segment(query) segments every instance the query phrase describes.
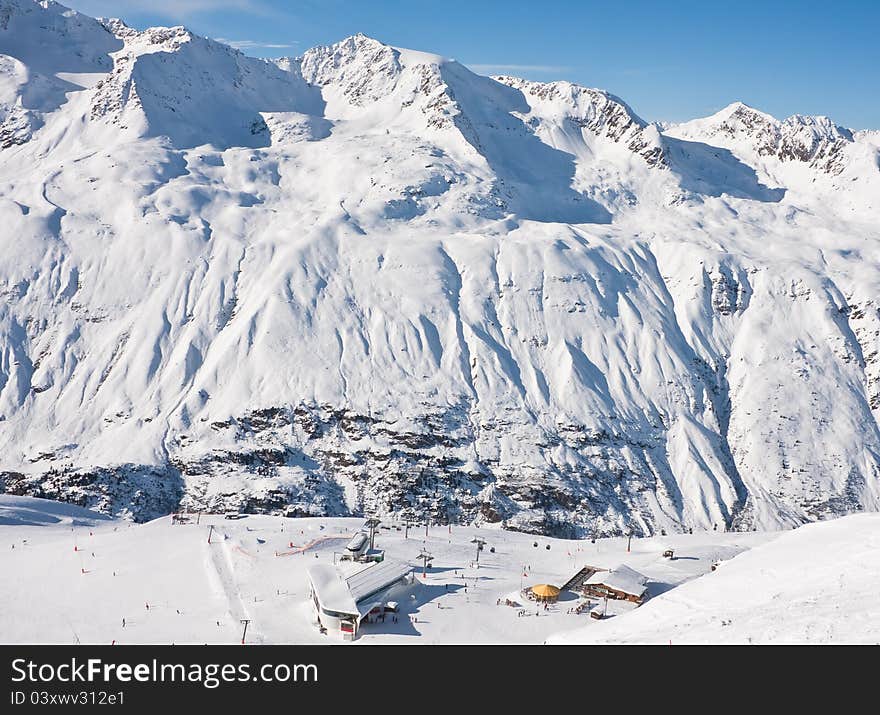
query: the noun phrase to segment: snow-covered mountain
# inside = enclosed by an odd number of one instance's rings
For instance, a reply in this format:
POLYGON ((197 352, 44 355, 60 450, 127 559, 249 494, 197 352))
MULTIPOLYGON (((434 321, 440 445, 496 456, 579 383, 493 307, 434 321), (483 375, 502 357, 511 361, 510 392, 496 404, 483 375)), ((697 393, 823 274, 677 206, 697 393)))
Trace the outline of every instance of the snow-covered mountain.
POLYGON ((183 507, 333 515, 402 512, 439 519, 500 522, 508 528, 566 535, 787 526, 853 511, 880 509, 880 143, 875 132, 844 129, 825 118, 793 117, 782 122, 738 103, 709 118, 664 127, 647 123, 611 93, 572 85, 478 76, 457 62, 356 36, 276 62, 255 59, 180 27, 133 30, 118 20, 93 20, 53 2, 0 1, 0 491, 62 499, 141 520, 183 507))

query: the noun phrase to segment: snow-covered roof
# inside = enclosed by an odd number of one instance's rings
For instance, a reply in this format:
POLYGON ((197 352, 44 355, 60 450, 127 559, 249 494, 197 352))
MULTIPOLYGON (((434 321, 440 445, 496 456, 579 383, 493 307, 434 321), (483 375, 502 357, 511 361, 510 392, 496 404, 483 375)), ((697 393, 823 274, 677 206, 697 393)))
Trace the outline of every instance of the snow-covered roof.
POLYGON ((363 617, 370 613, 375 608, 382 608, 384 604, 381 599, 375 598, 370 598, 359 602, 357 605, 358 611, 360 616, 363 617))
POLYGON ((347 544, 346 549, 351 552, 359 552, 367 545, 368 535, 361 531, 355 534, 347 544))
POLYGON ((308 576, 314 591, 322 608, 341 613, 363 615, 373 606, 381 603, 374 598, 367 603, 363 603, 405 576, 412 570, 412 566, 402 561, 387 558, 381 562, 368 564, 352 573, 344 574, 336 566, 329 564, 316 564, 308 569, 308 576))
POLYGON ((595 573, 586 580, 585 584, 592 585, 603 585, 614 590, 631 595, 640 596, 645 592, 647 579, 644 575, 625 565, 620 565, 609 571, 603 571, 595 573))
POLYGON ((369 564, 364 568, 346 578, 347 586, 354 600, 358 602, 371 596, 384 589, 405 576, 412 570, 412 566, 400 560, 385 558, 382 562, 369 564))
POLYGON ((349 614, 358 614, 358 608, 345 580, 339 570, 331 564, 317 564, 308 568, 308 576, 315 594, 322 609, 349 614))

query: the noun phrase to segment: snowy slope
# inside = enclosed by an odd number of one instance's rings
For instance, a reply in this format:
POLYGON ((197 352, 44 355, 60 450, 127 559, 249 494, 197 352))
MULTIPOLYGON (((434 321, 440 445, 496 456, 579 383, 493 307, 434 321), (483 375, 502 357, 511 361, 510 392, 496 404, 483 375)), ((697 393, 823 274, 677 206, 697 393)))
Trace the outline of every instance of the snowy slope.
POLYGON ((184 507, 318 515, 403 512, 560 535, 679 532, 691 527, 774 528, 880 506, 880 248, 878 143, 871 132, 850 132, 821 117, 778 121, 739 104, 711 118, 658 130, 611 93, 570 85, 484 77, 440 56, 392 47, 361 34, 278 62, 258 60, 178 27, 136 31, 117 20, 94 21, 51 2, 0 0, 0 428, 0 491, 62 499, 142 521, 184 507))
POLYGON ((718 569, 652 599, 636 611, 621 618, 608 619, 595 626, 553 636, 550 643, 753 643, 846 643, 877 644, 880 640, 880 610, 875 595, 880 572, 880 515, 863 514, 805 526, 721 563, 718 569))
POLYGON ((15 497, 7 495, 0 495, 0 525, 16 527, 27 526, 44 526, 48 525, 61 527, 92 526, 107 521, 108 517, 100 513, 65 503, 29 497, 15 497))
POLYGON ((110 53, 121 48, 122 43, 96 21, 50 2, 46 8, 29 0, 10 0, 0 5, 0 32, 3 38, 0 59, 0 145, 4 148, 27 141, 48 115, 66 102, 68 93, 90 86, 114 66, 110 53))
MULTIPOLYGON (((173 525, 169 516, 144 524, 104 519, 54 522, 53 515, 72 506, 0 494, 0 513, 25 515, 34 524, 41 513, 46 517, 39 527, 0 520, 0 568, 17 576, 0 593, 0 643, 239 643, 242 618, 249 618, 248 643, 340 643, 339 634, 321 634, 315 623, 307 573, 315 564, 329 564, 365 520, 350 518, 283 518, 256 514, 236 521, 202 513, 199 522, 173 525)), ((405 529, 387 520, 377 532, 376 543, 390 557, 412 564, 423 547, 435 556, 426 574, 419 568, 416 583, 388 594, 401 605, 400 621, 364 624, 356 644, 541 643, 556 632, 600 625, 584 613, 570 613, 579 600, 569 591, 546 612, 520 596, 521 588, 544 582, 562 584, 586 564, 606 568, 625 561, 649 577, 650 592, 661 593, 708 572, 714 560, 727 559, 776 537, 775 533, 732 533, 708 532, 633 540, 631 554, 625 538, 567 541, 495 529, 460 526, 405 529), (473 537, 485 538, 487 546, 476 565, 473 537), (687 557, 670 562, 660 554, 670 546, 687 557), (520 606, 502 605, 506 597, 520 606)))

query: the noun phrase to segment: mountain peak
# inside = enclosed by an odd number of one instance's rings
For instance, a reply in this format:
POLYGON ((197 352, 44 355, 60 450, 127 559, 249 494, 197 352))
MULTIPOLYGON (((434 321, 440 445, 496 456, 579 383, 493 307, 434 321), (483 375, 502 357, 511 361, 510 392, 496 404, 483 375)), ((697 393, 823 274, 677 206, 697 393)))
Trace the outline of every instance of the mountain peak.
POLYGON ((98 17, 97 20, 110 32, 121 40, 130 39, 139 35, 139 31, 126 24, 122 19, 113 17, 109 18, 98 17))
POLYGON ((776 125, 780 121, 771 115, 741 101, 734 101, 717 112, 703 119, 694 121, 700 121, 710 124, 732 127, 744 126, 751 127, 758 124, 776 125))
POLYGON ((795 114, 781 121, 769 114, 737 100, 709 117, 669 126, 664 132, 671 136, 714 143, 739 151, 753 154, 758 157, 772 157, 784 162, 801 162, 824 173, 836 175, 842 172, 846 166, 845 148, 854 141, 853 132, 839 126, 827 117, 795 114))
POLYGON ((258 59, 179 27, 140 31, 23 0, 0 0, 0 55, 0 224, 11 238, 0 253, 0 490, 56 496, 143 518, 183 508, 305 514, 363 513, 473 522, 568 535, 790 525, 855 510, 880 508, 880 403, 877 136, 860 133, 858 148, 827 118, 794 117, 782 122, 738 102, 711 118, 658 131, 613 94, 574 84, 477 75, 452 59, 391 46, 361 33, 279 63, 258 59))
POLYGON ((299 60, 300 70, 305 80, 318 86, 335 85, 351 104, 360 106, 376 101, 392 92, 400 75, 401 65, 399 51, 371 37, 359 33, 330 45, 320 46, 307 50, 299 60))
POLYGON ((756 108, 740 100, 735 100, 717 112, 716 115, 729 115, 738 112, 753 112, 762 114, 766 114, 756 108))

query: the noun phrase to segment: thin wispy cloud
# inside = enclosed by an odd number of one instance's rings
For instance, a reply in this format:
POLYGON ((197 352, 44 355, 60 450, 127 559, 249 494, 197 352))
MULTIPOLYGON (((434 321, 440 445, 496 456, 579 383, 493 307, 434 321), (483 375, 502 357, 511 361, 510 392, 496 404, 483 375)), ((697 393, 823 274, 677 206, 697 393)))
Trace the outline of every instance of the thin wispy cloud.
POLYGON ((508 72, 519 72, 528 73, 532 72, 543 73, 563 73, 571 71, 571 67, 564 66, 548 65, 510 64, 477 64, 466 65, 473 71, 486 74, 494 74, 508 72))
POLYGON ((261 48, 270 49, 281 49, 292 48, 299 43, 295 41, 290 43, 271 43, 248 39, 240 40, 236 40, 217 37, 216 41, 226 44, 240 50, 261 48))
POLYGON ((146 13, 163 16, 176 20, 183 20, 201 14, 222 11, 243 11, 259 15, 266 15, 271 11, 262 0, 68 0, 66 4, 91 16, 105 16, 124 17, 128 14, 136 15, 146 13))

